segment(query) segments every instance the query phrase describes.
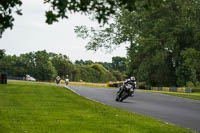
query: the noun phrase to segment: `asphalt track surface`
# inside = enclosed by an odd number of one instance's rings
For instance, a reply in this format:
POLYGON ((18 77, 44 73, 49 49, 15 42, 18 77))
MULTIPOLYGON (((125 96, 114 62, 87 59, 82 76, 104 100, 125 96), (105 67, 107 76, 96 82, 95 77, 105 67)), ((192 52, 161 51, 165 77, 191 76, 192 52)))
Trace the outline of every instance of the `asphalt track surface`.
POLYGON ((69 86, 68 88, 80 95, 89 99, 105 104, 115 107, 116 107, 128 110, 134 112, 152 117, 175 125, 191 129, 200 132, 200 101, 182 98, 156 93, 146 92, 136 91, 134 97, 130 97, 126 99, 122 102, 116 102, 115 99, 117 91, 116 89, 97 88, 87 87, 69 86))

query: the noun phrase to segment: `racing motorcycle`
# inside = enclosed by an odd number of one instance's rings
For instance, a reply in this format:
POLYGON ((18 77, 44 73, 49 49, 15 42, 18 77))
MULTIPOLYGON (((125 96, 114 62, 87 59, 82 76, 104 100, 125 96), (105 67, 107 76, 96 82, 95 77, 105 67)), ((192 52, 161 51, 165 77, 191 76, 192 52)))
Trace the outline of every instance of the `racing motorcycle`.
POLYGON ((133 85, 129 84, 123 84, 120 88, 118 92, 117 91, 116 101, 122 102, 123 100, 130 96, 133 97, 134 93, 134 89, 133 85))

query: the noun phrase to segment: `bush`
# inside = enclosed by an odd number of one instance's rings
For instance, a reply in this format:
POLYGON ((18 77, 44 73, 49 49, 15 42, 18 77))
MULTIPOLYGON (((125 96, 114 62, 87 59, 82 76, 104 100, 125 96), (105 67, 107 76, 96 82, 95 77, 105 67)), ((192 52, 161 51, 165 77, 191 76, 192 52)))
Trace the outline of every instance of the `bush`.
POLYGON ((81 75, 80 77, 81 73, 80 75, 80 69, 77 67, 76 66, 72 73, 72 80, 75 81, 80 81, 81 75))
POLYGON ((196 81, 195 86, 199 87, 200 89, 200 82, 198 81, 196 81))
POLYGON ((112 71, 113 76, 115 77, 117 81, 123 81, 124 79, 124 74, 119 71, 112 71))
POLYGON ((93 65, 85 66, 79 66, 80 74, 80 79, 86 82, 97 82, 95 83, 102 82, 100 83, 111 81, 116 81, 116 78, 107 70, 101 65, 99 64, 91 64, 93 65))
POLYGON ((200 89, 192 89, 192 92, 196 92, 200 93, 200 89))
POLYGON ((140 89, 150 90, 150 86, 145 83, 147 82, 137 82, 137 87, 135 88, 140 89))
POLYGON ((194 84, 190 81, 189 80, 186 84, 187 87, 193 88, 194 86, 194 84))

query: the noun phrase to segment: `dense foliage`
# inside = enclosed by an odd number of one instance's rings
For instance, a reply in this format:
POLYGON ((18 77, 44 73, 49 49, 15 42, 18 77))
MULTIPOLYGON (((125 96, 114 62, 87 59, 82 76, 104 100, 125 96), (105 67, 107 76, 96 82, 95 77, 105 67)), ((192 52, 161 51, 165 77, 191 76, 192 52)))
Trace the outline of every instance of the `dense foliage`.
MULTIPOLYGON (((183 0, 177 0, 175 1, 166 1, 164 5, 159 8, 154 9, 150 12, 143 11, 136 13, 132 13, 130 17, 134 20, 132 25, 134 26, 133 30, 135 33, 133 37, 134 41, 131 45, 128 51, 130 61, 129 65, 130 69, 130 73, 134 73, 139 79, 147 82, 152 85, 163 86, 185 86, 189 81, 198 86, 200 80, 199 61, 200 46, 199 43, 200 33, 199 35, 200 23, 200 19, 199 15, 200 11, 200 1, 196 0, 189 1, 183 0)), ((120 18, 125 18, 122 16, 126 16, 131 13, 125 11, 121 14, 120 18)), ((125 23, 123 19, 121 24, 125 23)))
MULTIPOLYGON (((112 66, 113 63, 101 62, 94 62, 90 60, 83 61, 83 60, 78 61, 78 60, 73 64, 66 55, 52 53, 48 53, 44 50, 45 51, 29 52, 31 53, 22 54, 19 56, 13 55, 13 56, 5 54, 5 50, 0 50, 0 72, 5 72, 7 73, 9 77, 25 77, 26 74, 28 74, 40 81, 51 81, 56 79, 54 78, 58 75, 63 79, 68 75, 69 75, 70 81, 76 81, 97 82, 106 82, 111 81, 122 80, 124 79, 124 75, 121 71, 120 73, 121 65, 116 66, 116 64, 124 64, 123 62, 119 60, 120 61, 119 63, 115 60, 114 59, 115 64, 114 67, 110 67, 109 70, 104 67, 103 64, 109 64, 112 66)), ((119 59, 121 58, 124 59, 123 57, 113 57, 113 59, 117 58, 119 59)))
POLYGON ((17 13, 15 14, 22 15, 21 11, 22 10, 17 8, 20 7, 22 4, 21 0, 1 0, 0 3, 0 38, 1 38, 3 33, 7 28, 11 28, 12 30, 14 18, 13 15, 13 11, 17 13))
POLYGON ((105 69, 102 65, 98 64, 91 64, 93 65, 85 66, 81 66, 79 67, 80 71, 81 79, 85 80, 83 81, 92 82, 101 82, 99 81, 103 82, 114 81, 117 79, 112 75, 112 73, 105 69))
POLYGON ((135 75, 139 81, 144 81, 150 85, 155 86, 186 86, 188 83, 198 85, 200 80, 200 63, 199 65, 200 53, 200 31, 200 0, 194 0, 189 1, 185 0, 166 0, 158 7, 148 7, 150 10, 145 10, 141 8, 134 12, 130 12, 127 10, 122 8, 113 19, 115 21, 107 25, 98 29, 90 28, 83 26, 76 26, 75 31, 79 37, 85 38, 89 37, 90 40, 86 48, 90 50, 97 50, 103 47, 113 49, 113 47, 120 45, 124 43, 128 43, 131 45, 128 49, 128 75, 135 75))

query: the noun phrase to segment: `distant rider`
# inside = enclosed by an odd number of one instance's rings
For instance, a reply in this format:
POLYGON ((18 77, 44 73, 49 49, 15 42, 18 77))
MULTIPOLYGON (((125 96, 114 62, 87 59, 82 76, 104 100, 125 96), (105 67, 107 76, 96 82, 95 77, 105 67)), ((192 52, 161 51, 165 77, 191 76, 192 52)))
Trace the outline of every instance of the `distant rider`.
POLYGON ((61 79, 60 76, 57 76, 56 79, 56 84, 58 85, 59 84, 61 79))
POLYGON ((69 77, 70 76, 66 75, 65 83, 67 87, 69 83, 69 77))

